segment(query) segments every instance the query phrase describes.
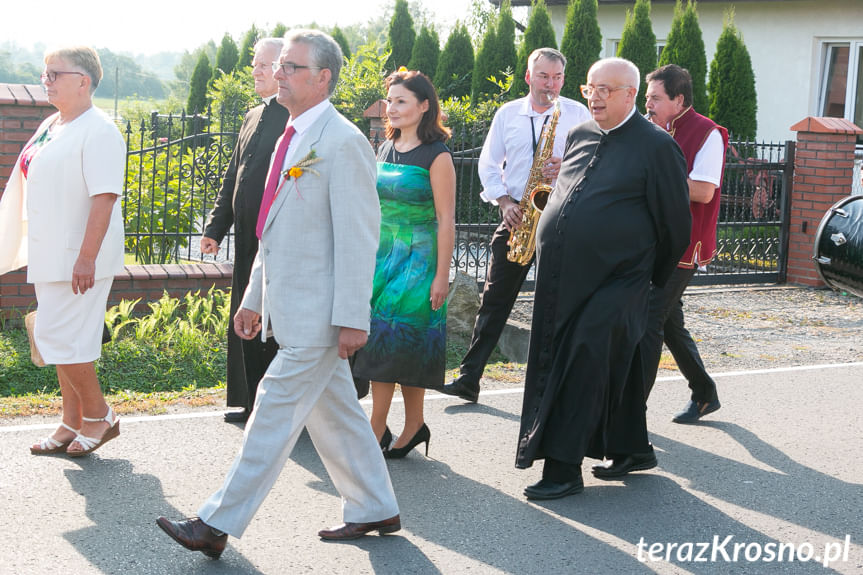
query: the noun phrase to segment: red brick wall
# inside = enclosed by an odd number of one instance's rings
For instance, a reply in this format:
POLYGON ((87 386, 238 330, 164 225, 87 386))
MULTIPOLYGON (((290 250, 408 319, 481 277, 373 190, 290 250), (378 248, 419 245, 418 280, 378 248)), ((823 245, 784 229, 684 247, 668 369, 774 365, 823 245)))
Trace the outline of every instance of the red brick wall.
MULTIPOLYGON (((172 297, 181 297, 188 292, 200 290, 203 295, 213 286, 220 289, 226 289, 231 286, 232 264, 201 263, 183 265, 140 265, 126 266, 124 273, 115 277, 108 303, 109 307, 118 303, 123 299, 130 300, 141 298, 136 310, 142 312, 147 310, 146 302, 158 300, 166 290, 172 297)), ((36 307, 33 285, 26 283, 26 269, 0 275, 0 319, 9 321, 9 325, 17 326, 22 315, 36 307)))
POLYGON ((856 138, 863 130, 846 120, 838 118, 806 118, 790 128, 798 133, 795 160, 793 191, 791 198, 790 228, 787 276, 788 282, 813 286, 823 286, 812 259, 815 239, 820 222, 831 206, 841 199, 850 195, 853 188, 853 169, 856 138))

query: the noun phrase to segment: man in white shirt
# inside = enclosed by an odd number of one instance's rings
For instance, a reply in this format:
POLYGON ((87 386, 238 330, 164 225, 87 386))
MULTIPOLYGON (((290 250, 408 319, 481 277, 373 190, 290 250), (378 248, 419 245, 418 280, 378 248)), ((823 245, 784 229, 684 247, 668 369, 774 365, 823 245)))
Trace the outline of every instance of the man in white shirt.
POLYGON ((529 95, 503 105, 495 115, 479 158, 478 170, 483 189, 480 195, 486 201, 499 206, 502 220, 491 241, 491 258, 487 269, 485 286, 469 349, 461 363, 459 377, 443 387, 443 392, 471 402, 478 401, 479 382, 489 357, 497 343, 531 265, 521 265, 507 260, 508 244, 511 232, 522 223, 521 199, 525 189, 542 131, 550 121, 556 99, 560 104, 560 117, 556 128, 552 156, 542 169, 543 177, 554 180, 559 172, 567 134, 571 128, 591 118, 585 105, 559 95, 564 82, 566 59, 558 50, 541 47, 530 54, 525 79, 529 87, 529 95))
POLYGON ((655 380, 664 340, 692 391, 691 399, 683 411, 672 419, 678 423, 691 423, 720 408, 715 383, 706 371, 694 341, 685 326, 681 296, 697 270, 705 267, 716 254, 716 230, 720 201, 720 191, 728 137, 727 130, 696 112, 692 106, 692 84, 689 71, 671 63, 652 72, 647 77, 646 106, 650 120, 669 132, 681 148, 687 161, 692 228, 690 245, 664 287, 651 286, 648 327, 640 346, 645 374, 645 401, 649 395, 655 380))

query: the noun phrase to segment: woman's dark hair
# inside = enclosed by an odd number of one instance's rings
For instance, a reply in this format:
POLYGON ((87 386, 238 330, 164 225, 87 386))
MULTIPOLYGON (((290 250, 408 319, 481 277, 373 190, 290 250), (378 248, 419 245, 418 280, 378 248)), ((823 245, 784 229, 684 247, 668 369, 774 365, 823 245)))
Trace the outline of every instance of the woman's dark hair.
MULTIPOLYGON (((386 82, 387 91, 392 85, 402 85, 416 96, 419 102, 428 101, 428 109, 424 113, 417 128, 417 135, 421 142, 425 144, 441 141, 446 141, 450 136, 451 130, 443 125, 439 100, 432 82, 426 75, 418 71, 401 70, 393 73, 387 77, 386 82)), ((385 134, 387 139, 397 139, 400 135, 400 130, 392 127, 387 117, 385 134)))

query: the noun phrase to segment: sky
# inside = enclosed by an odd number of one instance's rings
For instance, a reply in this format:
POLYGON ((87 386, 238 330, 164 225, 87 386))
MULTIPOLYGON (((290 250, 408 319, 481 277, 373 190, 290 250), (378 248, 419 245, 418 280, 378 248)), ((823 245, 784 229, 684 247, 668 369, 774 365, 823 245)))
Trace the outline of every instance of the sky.
MULTIPOLYGON (((88 0, 81 2, 66 0, 41 0, 34 2, 4 0, 0 13, 0 44, 10 41, 22 47, 31 48, 39 42, 48 46, 58 45, 83 44, 118 52, 150 54, 165 51, 191 51, 211 39, 218 43, 227 31, 239 44, 243 35, 252 25, 269 30, 279 21, 289 27, 314 22, 321 26, 344 26, 366 22, 394 5, 394 0, 254 0, 246 11, 236 10, 243 2, 184 0, 145 0, 141 2, 130 2, 119 0, 88 0)), ((420 0, 425 10, 433 14, 437 29, 443 41, 457 19, 466 20, 470 12, 471 0, 420 0)))

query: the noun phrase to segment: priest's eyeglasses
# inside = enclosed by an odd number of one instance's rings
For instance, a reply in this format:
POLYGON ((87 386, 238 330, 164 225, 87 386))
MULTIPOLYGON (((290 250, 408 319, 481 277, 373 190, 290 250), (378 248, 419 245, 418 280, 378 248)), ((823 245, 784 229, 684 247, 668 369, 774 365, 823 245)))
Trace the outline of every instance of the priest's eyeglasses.
POLYGON ((580 85, 580 92, 584 98, 591 98, 595 94, 602 99, 607 99, 611 93, 620 90, 630 88, 631 86, 626 85, 615 87, 611 87, 604 85, 595 86, 587 84, 589 85, 580 85))
POLYGON ((274 74, 280 70, 287 76, 293 75, 298 70, 304 69, 313 70, 320 70, 322 67, 315 66, 299 65, 292 62, 273 62, 272 67, 274 74))
POLYGON ((40 77, 42 83, 48 82, 52 83, 56 81, 57 76, 64 74, 76 74, 82 76, 86 75, 80 72, 74 71, 47 71, 42 73, 40 77))

